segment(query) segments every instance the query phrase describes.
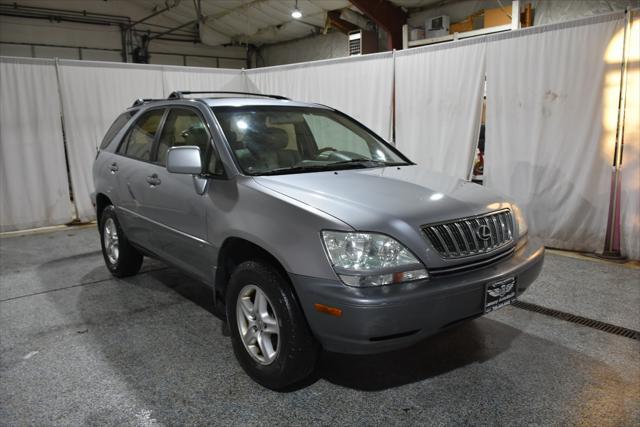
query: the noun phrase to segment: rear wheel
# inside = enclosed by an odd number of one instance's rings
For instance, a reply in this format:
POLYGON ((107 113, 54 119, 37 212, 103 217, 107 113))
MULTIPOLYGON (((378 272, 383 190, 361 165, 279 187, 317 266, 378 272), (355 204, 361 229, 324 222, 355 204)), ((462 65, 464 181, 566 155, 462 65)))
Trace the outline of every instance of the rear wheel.
POLYGON ((268 388, 275 390, 285 388, 303 380, 313 372, 319 351, 319 346, 313 337, 289 283, 277 270, 267 263, 255 261, 246 261, 239 265, 232 274, 227 291, 226 302, 227 315, 235 354, 241 366, 255 381, 268 388))
POLYGON ((99 226, 102 251, 106 266, 115 277, 124 277, 134 275, 140 270, 143 261, 143 257, 129 242, 123 232, 118 221, 113 205, 109 205, 103 210, 99 220, 99 226))

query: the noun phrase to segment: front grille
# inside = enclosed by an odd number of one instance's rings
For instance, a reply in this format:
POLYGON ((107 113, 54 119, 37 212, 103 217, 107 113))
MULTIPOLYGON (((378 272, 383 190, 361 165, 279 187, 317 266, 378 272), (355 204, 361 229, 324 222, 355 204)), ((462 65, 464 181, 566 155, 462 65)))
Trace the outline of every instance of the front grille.
POLYGON ((482 259, 479 261, 466 262, 461 264, 457 264, 448 267, 430 268, 429 273, 430 276, 440 276, 463 273, 480 268, 486 267, 506 259, 510 257, 515 251, 514 247, 501 251, 497 251, 489 257, 482 259))
POLYGON ((513 221, 509 209, 473 217, 460 219, 452 221, 422 226, 423 230, 435 249, 446 259, 459 258, 488 253, 506 246, 513 241, 513 221))

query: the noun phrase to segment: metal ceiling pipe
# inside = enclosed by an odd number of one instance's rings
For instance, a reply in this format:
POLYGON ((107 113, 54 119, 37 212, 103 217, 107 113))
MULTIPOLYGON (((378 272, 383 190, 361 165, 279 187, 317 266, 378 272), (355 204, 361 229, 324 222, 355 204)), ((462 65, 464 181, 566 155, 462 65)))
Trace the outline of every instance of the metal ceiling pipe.
POLYGON ((104 14, 87 12, 86 10, 80 11, 76 11, 64 9, 47 8, 24 6, 15 3, 13 4, 0 4, 0 15, 39 19, 47 19, 55 21, 62 21, 83 23, 105 25, 119 25, 123 24, 128 25, 131 21, 128 16, 104 14))
POLYGON ((200 21, 198 20, 200 19, 196 19, 183 24, 163 32, 157 34, 153 36, 149 37, 149 41, 156 39, 165 35, 167 35, 179 30, 190 25, 192 25, 200 21))
POLYGON ((134 26, 163 13, 175 7, 179 4, 181 0, 174 0, 171 4, 167 1, 164 8, 150 14, 141 19, 130 24, 127 28, 128 29, 132 28, 134 26))

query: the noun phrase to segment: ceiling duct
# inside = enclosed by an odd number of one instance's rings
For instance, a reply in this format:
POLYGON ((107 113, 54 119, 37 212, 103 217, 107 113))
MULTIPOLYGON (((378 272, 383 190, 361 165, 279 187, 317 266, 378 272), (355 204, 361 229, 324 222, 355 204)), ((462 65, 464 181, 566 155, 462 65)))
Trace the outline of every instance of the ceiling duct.
POLYGON ((340 14, 339 18, 357 26, 360 28, 367 30, 374 30, 374 24, 364 16, 350 9, 343 9, 340 14))

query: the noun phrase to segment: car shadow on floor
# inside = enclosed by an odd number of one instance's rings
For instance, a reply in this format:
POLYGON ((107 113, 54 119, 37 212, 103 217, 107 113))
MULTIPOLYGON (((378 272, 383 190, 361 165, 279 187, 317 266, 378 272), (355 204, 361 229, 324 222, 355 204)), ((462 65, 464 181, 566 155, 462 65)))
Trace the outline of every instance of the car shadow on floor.
MULTIPOLYGON (((194 424, 210 424, 212 420, 243 420, 245 424, 263 424, 271 419, 294 420, 298 424, 319 424, 316 411, 339 411, 334 415, 359 423, 379 423, 375 409, 389 413, 412 408, 416 425, 433 423, 432 411, 435 407, 455 414, 464 405, 479 401, 482 405, 467 410, 467 423, 488 424, 498 415, 511 415, 512 401, 516 411, 511 424, 522 422, 543 423, 543 416, 558 416, 577 401, 588 406, 574 409, 583 414, 581 420, 594 422, 610 420, 611 413, 630 417, 629 408, 637 390, 637 381, 620 378, 619 370, 560 341, 512 327, 489 316, 461 324, 406 349, 377 355, 353 356, 325 352, 321 355, 315 375, 286 394, 273 393, 258 386, 241 369, 235 359, 229 338, 221 335, 219 318, 214 317, 211 289, 162 264, 146 260, 141 274, 124 279, 107 278, 108 272, 98 257, 90 266, 82 265, 84 276, 77 285, 63 292, 48 292, 46 308, 51 318, 38 327, 43 338, 28 338, 41 346, 49 340, 62 340, 66 346, 54 348, 66 368, 58 372, 43 368, 37 372, 39 381, 55 382, 62 390, 77 389, 61 406, 65 413, 77 412, 84 425, 131 424, 131 418, 168 425, 184 425, 186 417, 194 424), (595 412, 583 411, 589 408, 600 408, 595 412)), ((37 388, 27 389, 29 399, 52 399, 37 388)), ((42 264, 38 268, 41 282, 48 280, 51 265, 42 264)), ((533 314, 518 313, 522 321, 533 314)), ((68 259, 70 271, 77 259, 68 259)))
MULTIPOLYGON (((321 352, 316 370, 310 378, 284 391, 294 391, 307 387, 321 378, 338 385, 364 391, 376 391, 400 386, 440 375, 472 363, 481 363, 492 358, 508 349, 514 338, 522 332, 501 323, 483 318, 462 323, 419 342, 413 346, 400 350, 370 355, 352 355, 327 352, 321 352)), ((159 271, 150 271, 148 274, 168 288, 222 319, 214 308, 211 289, 206 285, 187 277, 178 270, 169 268, 159 271)))
POLYGON ((492 359, 508 349, 513 341, 522 332, 505 324, 485 318, 481 318, 462 323, 423 340, 410 347, 390 352, 368 355, 351 355, 323 352, 317 371, 317 376, 338 385, 364 391, 378 391, 433 378, 473 363, 482 363, 492 359))
POLYGON ((207 285, 189 277, 180 271, 170 267, 152 270, 147 273, 148 275, 180 295, 185 298, 191 301, 220 319, 222 318, 215 309, 213 294, 213 290, 207 285))

